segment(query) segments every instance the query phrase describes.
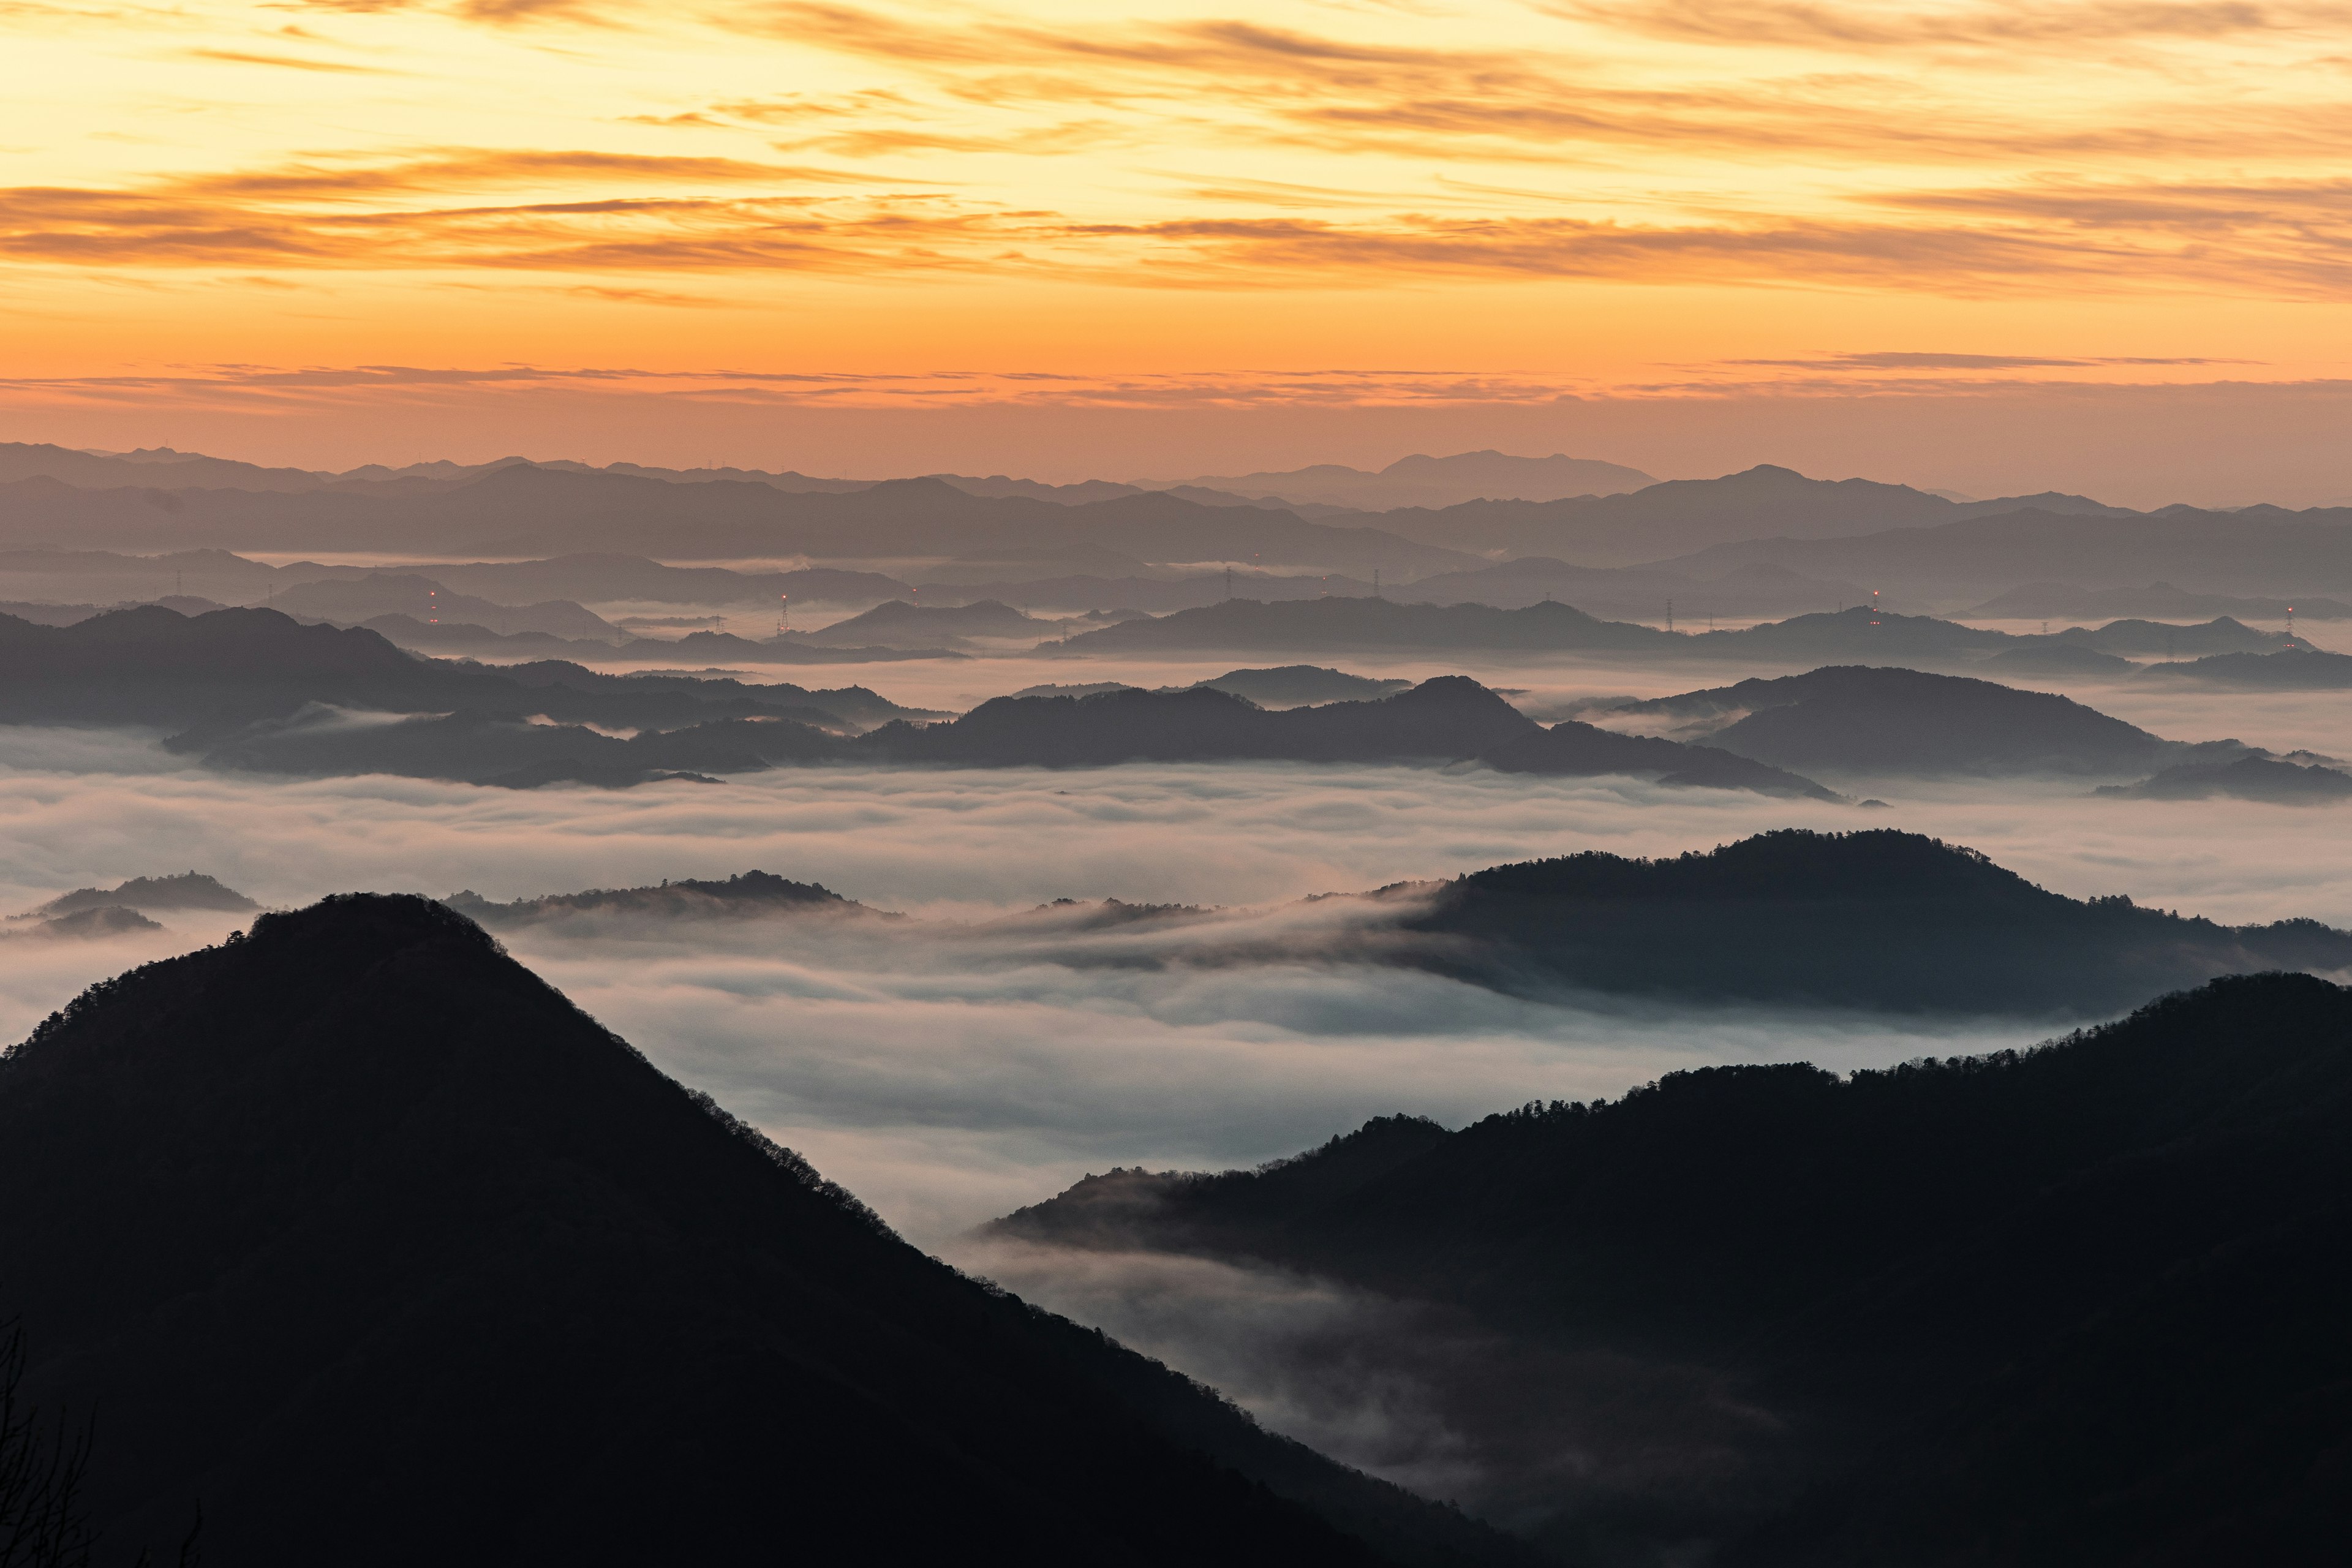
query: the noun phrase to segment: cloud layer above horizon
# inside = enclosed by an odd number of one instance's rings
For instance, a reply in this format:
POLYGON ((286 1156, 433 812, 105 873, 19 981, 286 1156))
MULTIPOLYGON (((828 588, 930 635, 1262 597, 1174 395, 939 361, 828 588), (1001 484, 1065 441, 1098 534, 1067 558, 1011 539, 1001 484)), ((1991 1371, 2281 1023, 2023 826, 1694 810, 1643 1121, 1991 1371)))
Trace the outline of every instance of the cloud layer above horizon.
MULTIPOLYGON (((1248 396, 1253 364, 1443 371, 1455 397, 1496 375, 1562 395, 1968 380, 2168 381, 2332 374, 2336 345, 2309 324, 2345 295, 2342 147, 2352 9, 2332 5, 1913 0, 1887 5, 1668 0, 1466 0, 1448 5, 1286 0, 1238 11, 1213 0, 819 3, 815 0, 335 0, 110 6, 21 0, 2 9, 21 84, 0 111, 0 263, 27 327, 14 370, 77 385, 169 365, 362 365, 518 362, 814 378, 769 391, 892 407, 942 364, 1103 381, 1217 371, 1248 396)), ((1429 395, 1377 375, 1347 391, 1374 402, 1429 395)), ((994 384, 919 389, 932 400, 1010 395, 994 384)))

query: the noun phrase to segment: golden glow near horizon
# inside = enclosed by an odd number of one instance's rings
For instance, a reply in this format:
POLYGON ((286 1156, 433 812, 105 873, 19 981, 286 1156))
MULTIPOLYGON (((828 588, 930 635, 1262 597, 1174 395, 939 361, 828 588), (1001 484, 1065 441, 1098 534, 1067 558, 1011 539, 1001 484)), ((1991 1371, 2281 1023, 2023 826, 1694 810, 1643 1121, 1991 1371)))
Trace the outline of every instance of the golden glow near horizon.
POLYGON ((184 387, 371 382, 444 366, 478 380, 751 384, 781 399, 1271 397, 1328 401, 2108 381, 2328 378, 2342 373, 2352 5, 2202 0, 1892 3, 1784 0, 1136 0, 701 5, 504 0, 120 4, 0 0, 8 94, 0 112, 0 242, 15 398, 91 397, 166 373, 184 387))

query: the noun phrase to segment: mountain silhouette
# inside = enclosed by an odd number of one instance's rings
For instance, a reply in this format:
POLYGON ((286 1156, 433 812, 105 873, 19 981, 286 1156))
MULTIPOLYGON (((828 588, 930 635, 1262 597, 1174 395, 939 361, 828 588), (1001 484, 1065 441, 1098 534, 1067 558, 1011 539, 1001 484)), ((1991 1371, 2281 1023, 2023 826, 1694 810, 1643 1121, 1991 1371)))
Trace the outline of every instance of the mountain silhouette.
POLYGON ((1894 829, 1828 834, 1790 828, 1670 858, 1637 859, 1595 851, 1485 869, 1441 885, 1425 910, 1404 918, 1402 928, 1441 939, 1427 949, 1396 948, 1396 958, 1496 988, 1540 996, 1583 991, 1707 1001, 1747 1001, 1972 1015, 2104 1016, 2216 975, 2276 968, 2335 972, 2352 965, 2352 935, 2305 919, 2235 927, 2137 905, 2123 895, 2080 900, 2041 889, 1972 850, 1894 829))
POLYGON ((1397 679, 1361 677, 1329 668, 1308 665, 1291 665, 1276 668, 1234 669, 1197 685, 1230 693, 1263 707, 1310 706, 1341 700, 1378 700, 1408 689, 1413 683, 1397 679))
POLYGON ((2352 689, 2352 656, 2301 648, 2268 654, 2241 653, 2215 655, 2186 661, 2154 664, 2146 668, 2142 678, 2153 680, 2179 681, 2252 689, 2322 690, 2352 689))
POLYGON ((249 935, 97 985, 0 1059, 0 1182, 20 1195, 0 1214, 0 1311, 18 1317, 31 1354, 26 1389, 43 1408, 100 1413, 87 1503, 110 1542, 178 1539, 199 1501, 210 1560, 244 1564, 571 1563, 1009 1560, 1050 1563, 1463 1563, 1513 1561, 1508 1544, 1461 1519, 1268 1436, 1203 1388, 919 1254, 800 1160, 674 1082, 511 960, 473 922, 421 898, 351 895, 256 921, 249 935))
POLYGON ((1441 605, 1401 603, 1392 599, 1326 597, 1266 603, 1242 597, 1153 619, 1131 620, 1069 638, 1066 650, 1076 654, 1218 649, 1320 652, 1374 647, 1655 650, 1679 647, 1677 640, 1653 627, 1599 619, 1564 604, 1544 603, 1512 611, 1469 604, 1441 605))
POLYGON ((1402 508, 1441 508, 1486 497, 1537 500, 1620 492, 1654 485, 1654 478, 1634 468, 1557 454, 1543 458, 1527 458, 1484 450, 1442 457, 1415 454, 1397 460, 1374 473, 1331 463, 1285 471, 1194 479, 1191 485, 1241 496, 1382 511, 1402 508))
POLYGON ((2053 510, 2111 510, 2082 497, 2037 497, 1961 503, 1908 487, 1861 479, 1821 480, 1769 463, 1717 479, 1658 482, 1621 494, 1589 495, 1547 501, 1474 500, 1439 510, 1383 512, 1379 522, 1408 537, 1466 548, 1557 557, 1596 567, 1650 562, 1740 541, 1825 538, 1948 523, 1953 520, 2017 510, 2038 503, 2053 510))
MULTIPOLYGON (((1078 1247, 1149 1248, 1264 1263, 1466 1313, 1487 1331, 1492 1359, 1559 1380, 1528 1392, 1529 1406, 1594 1394, 1644 1371, 1679 1427, 1645 1410, 1602 1415, 1604 1435, 1654 1434, 1648 1463, 1596 1481, 1607 1459, 1545 1450, 1512 1458, 1513 1390, 1479 1392, 1477 1364, 1457 1367, 1456 1444, 1518 1465, 1494 1488, 1564 1560, 1763 1564, 2189 1568, 2221 1561, 2314 1565, 2336 1557, 2352 1516, 2342 1465, 2352 1438, 2352 1348, 2339 1329, 2352 1304, 2352 993, 2313 977, 2271 974, 2224 979, 2039 1049, 1837 1076, 1801 1064, 1677 1072, 1614 1102, 1533 1104, 1455 1131, 1391 1118, 1286 1163, 1215 1176, 1116 1172, 997 1223, 998 1234, 1078 1247)), ((1373 1377, 1414 1348, 1372 1342, 1349 1347, 1373 1377)))
POLYGON ((2094 792, 2098 795, 2128 799, 2179 800, 2227 797, 2293 805, 2328 804, 2352 798, 2352 774, 2336 768, 2250 754, 2227 763, 2190 763, 2169 768, 2135 784, 2103 786, 2094 792))
POLYGON ((119 906, 142 911, 195 910, 229 912, 251 911, 260 908, 254 900, 220 883, 214 878, 192 870, 179 875, 132 878, 110 889, 89 888, 62 894, 14 919, 48 918, 106 906, 119 906))
POLYGON ((1682 721, 1676 734, 1783 768, 1860 776, 2055 774, 2128 776, 2186 762, 2227 760, 2247 751, 2236 741, 2189 745, 2168 741, 2060 695, 2027 691, 1978 679, 1893 668, 1836 666, 1789 677, 1764 679, 1621 705, 1611 712, 1631 718, 1682 721))
POLYGON ((1793 530, 1758 531, 1741 542, 1716 543, 1660 563, 1704 578, 1751 564, 1770 563, 1812 576, 1863 581, 1891 595, 1979 602, 2029 583, 2058 581, 2100 587, 2147 581, 2152 575, 2213 593, 2283 597, 2291 605, 2298 593, 2345 595, 2352 582, 2352 507, 2295 511, 2261 505, 2225 512, 2171 506, 2145 515, 2111 509, 2074 513, 2055 506, 2032 504, 1993 515, 1956 510, 1953 521, 1845 531, 1845 537, 1801 537, 1793 530))
POLYGON ((291 493, 161 488, 156 478, 100 489, 81 489, 42 475, 0 483, 0 545, 31 547, 68 536, 94 548, 179 550, 196 545, 252 552, 533 556, 587 553, 660 556, 668 561, 946 559, 999 551, 1101 552, 1155 562, 1237 561, 1405 576, 1475 566, 1476 557, 1370 527, 1307 522, 1285 510, 1201 504, 1154 491, 1070 506, 1023 496, 977 496, 936 479, 893 479, 843 491, 787 491, 753 479, 676 483, 644 476, 516 462, 420 492, 360 484, 291 493))
POLYGON ((1437 677, 1388 697, 1268 711, 1213 684, 1171 690, 1110 689, 1082 697, 1038 696, 993 700, 950 724, 884 726, 847 744, 850 752, 892 762, 972 766, 1100 766, 1130 762, 1287 761, 1328 763, 1475 760, 1509 773, 1580 776, 1625 773, 1682 784, 1839 798, 1809 780, 1727 752, 1671 742, 1613 735, 1570 720, 1547 730, 1465 676, 1437 677))
POLYGON ((793 634, 793 640, 820 647, 962 647, 973 637, 991 638, 1023 637, 1034 641, 1058 629, 1057 624, 1033 618, 992 598, 950 607, 919 605, 895 598, 855 616, 814 631, 793 634))
POLYGON ((498 903, 466 890, 439 901, 488 929, 505 929, 583 915, 615 915, 674 920, 811 912, 880 914, 816 884, 799 882, 755 869, 723 879, 683 879, 626 889, 597 889, 498 903))
POLYGON ((2254 598, 2183 590, 2168 582, 2158 581, 2144 587, 2086 588, 2067 583, 2027 583, 1965 611, 1968 619, 2107 619, 2135 616, 2157 620, 2198 616, 2276 620, 2292 613, 2305 619, 2352 619, 2352 604, 2321 597, 2304 599, 2254 598))
POLYGON ((715 719, 768 717, 843 732, 914 713, 859 687, 817 691, 796 686, 655 675, 611 676, 562 661, 539 660, 497 668, 414 658, 371 630, 300 623, 268 609, 229 609, 192 616, 148 605, 54 628, 0 616, 0 650, 8 657, 12 679, 0 692, 0 722, 135 723, 176 731, 179 749, 200 752, 258 721, 285 721, 309 708, 399 713, 468 711, 521 722, 533 717, 611 729, 667 729, 715 719))

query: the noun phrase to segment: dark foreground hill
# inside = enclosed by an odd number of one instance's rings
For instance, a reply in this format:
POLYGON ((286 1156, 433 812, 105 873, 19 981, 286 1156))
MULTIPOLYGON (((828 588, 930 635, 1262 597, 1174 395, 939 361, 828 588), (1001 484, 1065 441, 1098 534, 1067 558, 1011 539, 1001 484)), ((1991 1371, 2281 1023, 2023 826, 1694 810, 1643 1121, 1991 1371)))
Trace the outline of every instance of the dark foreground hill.
POLYGON ((1213 1394, 919 1254, 803 1163, 673 1082, 507 957, 478 926, 426 900, 354 895, 256 921, 252 935, 97 985, 0 1060, 0 1313, 18 1314, 33 1357, 26 1390, 46 1408, 99 1413, 88 1504, 123 1562, 139 1541, 176 1542, 201 1501, 207 1560, 245 1565, 1013 1562, 1066 1564, 1477 1563, 1509 1560, 1503 1544, 1473 1525, 1265 1435, 1213 1394))
MULTIPOLYGON (((1454 1132, 1396 1118, 1276 1166, 1212 1177, 1115 1172, 997 1223, 998 1233, 1067 1246, 1147 1248, 1268 1262, 1465 1313, 1490 1335, 1487 1361, 1549 1385, 1456 1403, 1460 1448, 1517 1467, 1496 1479, 1496 1511, 1516 1511, 1569 1562, 1954 1568, 2198 1568, 2215 1563, 2314 1565, 2338 1561, 2352 1517, 2352 993, 2314 978, 2270 974, 2223 980, 2036 1051, 1908 1065, 1843 1079, 1803 1064, 1679 1072, 1613 1103, 1532 1105, 1454 1132), (1497 1413, 1545 1411, 1632 1386, 1649 1391, 1644 1410, 1599 1408, 1600 1443, 1519 1457, 1497 1413)), ((1412 1347, 1358 1345, 1371 1376, 1412 1347)))
POLYGON ((2018 689, 1993 681, 1895 668, 1836 666, 1785 678, 1758 679, 1619 706, 1615 714, 1676 721, 1676 734, 1783 768, 1866 776, 2050 774, 2124 777, 2184 763, 2228 760, 2248 750, 2235 741, 2192 745, 2170 742, 2062 696, 2018 689))
POLYGON ((1700 853, 1648 861, 1597 852, 1484 869, 1442 886, 1427 911, 1406 919, 1404 929, 1444 940, 1399 956, 1486 985, 1538 995, 1577 990, 1695 1000, 1740 1000, 1930 1013, 2094 1016, 2114 1014, 2170 990, 2226 973, 2271 969, 2352 970, 2352 935, 2305 919, 2234 928, 2135 904, 2124 895, 2080 901, 2037 887, 1972 850, 1889 829, 1838 834, 1782 829, 1700 853))

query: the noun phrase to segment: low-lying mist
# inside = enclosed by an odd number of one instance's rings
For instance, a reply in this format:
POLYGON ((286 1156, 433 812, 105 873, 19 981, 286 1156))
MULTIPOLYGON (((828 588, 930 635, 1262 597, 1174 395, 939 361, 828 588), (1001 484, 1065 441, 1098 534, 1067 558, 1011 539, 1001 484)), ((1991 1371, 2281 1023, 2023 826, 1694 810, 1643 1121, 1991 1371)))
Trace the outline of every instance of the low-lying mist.
MULTIPOLYGON (((2307 811, 2239 803, 2120 804, 2015 788, 1956 791, 1871 812, 1734 793, 1400 768, 1142 767, 1067 772, 785 770, 715 784, 519 792, 379 778, 285 782, 213 774, 178 765, 142 737, 19 730, 0 732, 1 896, 20 910, 67 889, 194 868, 276 907, 352 889, 515 897, 763 868, 926 918, 924 924, 789 920, 544 927, 506 934, 517 954, 680 1078, 709 1089, 922 1237, 937 1238, 1114 1163, 1219 1168, 1294 1152, 1373 1115, 1403 1110, 1454 1122, 1531 1099, 1608 1096, 1685 1065, 1803 1058, 1838 1068, 2014 1045, 2048 1032, 2027 1026, 1949 1030, 1861 1019, 1526 1003, 1425 973, 1317 961, 1311 949, 1216 967, 1123 963, 1117 932, 1075 944, 1049 922, 987 922, 1057 897, 1259 907, 1586 847, 1667 855, 1783 826, 1908 827, 1971 844, 2038 881, 2074 895, 2113 892, 2234 921, 2301 914, 2352 924, 2352 845, 2307 811), (978 922, 954 940, 936 940, 935 921, 978 922)), ((91 980, 223 934, 236 919, 163 913, 164 931, 87 943, 0 943, 0 1031, 13 1039, 91 980)), ((1220 921, 1218 937, 1337 916, 1311 907, 1220 921)))

